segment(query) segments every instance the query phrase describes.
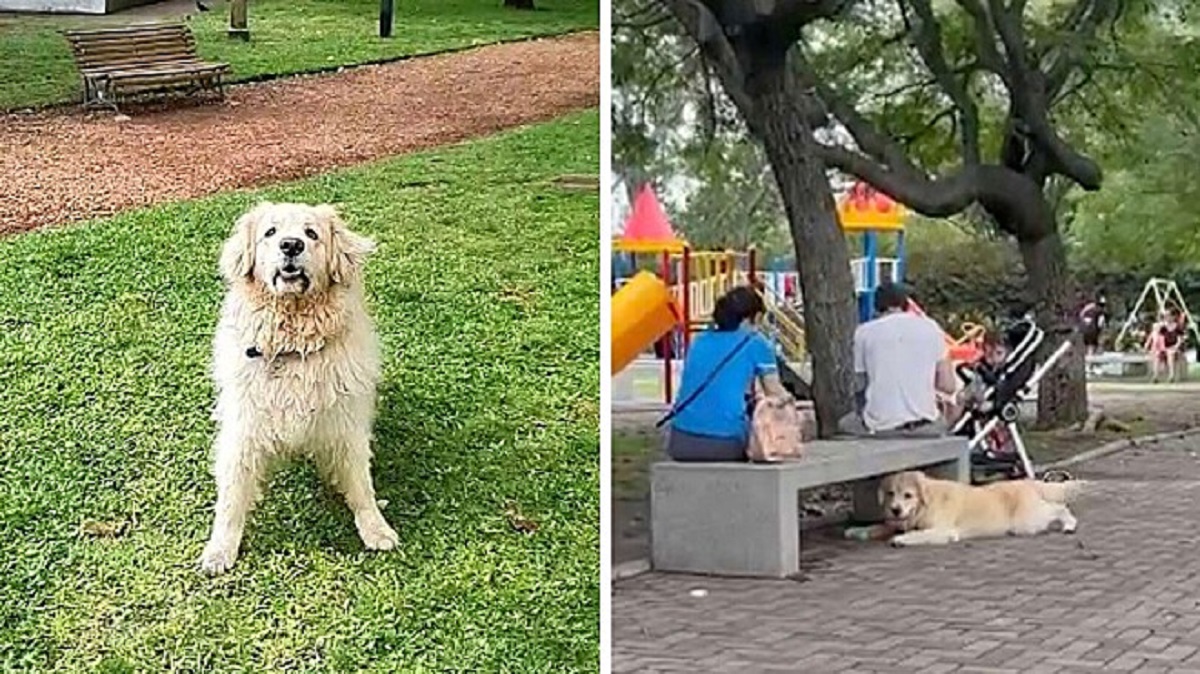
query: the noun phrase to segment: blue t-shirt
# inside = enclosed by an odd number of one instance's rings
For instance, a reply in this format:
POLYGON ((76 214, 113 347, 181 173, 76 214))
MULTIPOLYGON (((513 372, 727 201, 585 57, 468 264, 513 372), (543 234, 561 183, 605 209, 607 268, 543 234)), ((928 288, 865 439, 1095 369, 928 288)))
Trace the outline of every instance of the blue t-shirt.
POLYGON ((672 427, 687 433, 717 438, 744 440, 748 435, 748 421, 745 397, 756 376, 774 372, 777 368, 772 346, 763 336, 750 328, 744 326, 735 331, 722 331, 710 330, 697 334, 689 347, 684 364, 680 386, 676 399, 677 403, 685 401, 700 387, 722 360, 749 335, 749 339, 733 358, 722 367, 706 388, 672 420, 672 427))

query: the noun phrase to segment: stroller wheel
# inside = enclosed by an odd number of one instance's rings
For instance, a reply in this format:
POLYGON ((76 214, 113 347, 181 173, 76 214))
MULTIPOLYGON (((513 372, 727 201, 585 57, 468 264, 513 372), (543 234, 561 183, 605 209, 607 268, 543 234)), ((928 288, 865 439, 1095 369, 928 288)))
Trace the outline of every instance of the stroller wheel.
POLYGON ((1072 475, 1068 472, 1063 470, 1053 470, 1043 473, 1042 480, 1046 482, 1066 482, 1074 479, 1072 475))

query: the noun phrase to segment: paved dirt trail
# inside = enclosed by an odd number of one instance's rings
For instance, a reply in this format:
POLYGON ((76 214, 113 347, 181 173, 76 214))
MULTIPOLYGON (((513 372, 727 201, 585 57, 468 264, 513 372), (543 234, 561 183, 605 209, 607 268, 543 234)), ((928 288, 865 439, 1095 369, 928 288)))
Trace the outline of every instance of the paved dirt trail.
POLYGON ((108 215, 122 210, 303 177, 375 159, 459 141, 549 119, 599 104, 599 38, 595 32, 564 37, 490 46, 464 52, 351 69, 335 74, 296 78, 232 88, 226 104, 170 107, 162 111, 134 111, 125 122, 109 113, 85 116, 77 109, 0 116, 0 235, 108 215))

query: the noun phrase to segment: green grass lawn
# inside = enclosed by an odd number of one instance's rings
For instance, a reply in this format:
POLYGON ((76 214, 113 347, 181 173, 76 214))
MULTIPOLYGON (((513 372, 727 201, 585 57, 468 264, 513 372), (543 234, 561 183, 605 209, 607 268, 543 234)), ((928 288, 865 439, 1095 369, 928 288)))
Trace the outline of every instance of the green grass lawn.
MULTIPOLYGON (((225 2, 214 3, 214 11, 195 14, 189 22, 197 37, 199 53, 205 58, 230 63, 236 80, 266 74, 291 73, 456 48, 511 39, 599 27, 599 10, 597 0, 538 0, 539 10, 533 12, 503 9, 501 0, 400 0, 396 5, 394 37, 386 40, 378 38, 379 3, 375 0, 253 0, 248 7, 253 41, 245 43, 227 38, 228 11, 225 2)), ((135 21, 119 14, 101 19, 92 18, 2 15, 0 23, 0 110, 78 100, 82 88, 67 45, 58 32, 62 28, 119 25, 135 21)))
POLYGON ((598 670, 599 582, 598 410, 599 380, 598 196, 552 187, 555 175, 598 172, 598 114, 594 111, 502 136, 251 193, 241 192, 138 211, 76 227, 0 239, 0 672, 301 671, 346 672, 562 672, 598 670), (201 576, 196 565, 212 516, 210 343, 222 290, 215 264, 219 247, 237 215, 261 198, 340 203, 350 227, 376 238, 381 248, 368 264, 367 287, 386 355, 377 427, 375 483, 402 541, 393 553, 365 553, 346 508, 303 461, 281 467, 252 519, 237 567, 217 580, 201 576))

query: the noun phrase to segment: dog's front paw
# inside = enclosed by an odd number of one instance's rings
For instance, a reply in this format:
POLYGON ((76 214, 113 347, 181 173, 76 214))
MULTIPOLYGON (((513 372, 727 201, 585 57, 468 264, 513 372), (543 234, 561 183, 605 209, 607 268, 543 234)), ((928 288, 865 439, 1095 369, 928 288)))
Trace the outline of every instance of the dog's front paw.
POLYGON ((356 527, 365 547, 371 550, 384 551, 394 549, 397 545, 399 540, 396 532, 384 519, 380 514, 374 513, 370 515, 356 517, 356 527))
POLYGON ((222 574, 231 569, 237 559, 237 548, 209 544, 205 549, 200 559, 200 567, 203 572, 211 576, 222 574))
POLYGON ((896 535, 889 539, 889 545, 896 548, 905 547, 907 544, 907 542, 903 535, 896 535))

